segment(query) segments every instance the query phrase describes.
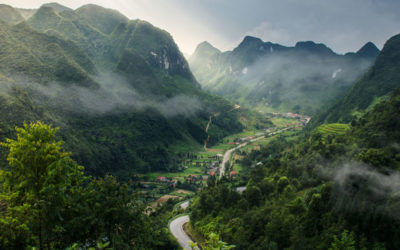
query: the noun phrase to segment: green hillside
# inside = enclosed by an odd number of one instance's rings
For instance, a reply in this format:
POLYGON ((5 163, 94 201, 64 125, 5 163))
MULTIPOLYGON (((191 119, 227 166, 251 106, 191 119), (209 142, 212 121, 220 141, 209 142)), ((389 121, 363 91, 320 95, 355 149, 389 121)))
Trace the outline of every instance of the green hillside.
POLYGON ((192 203, 191 218, 191 225, 207 238, 211 238, 212 233, 217 234, 222 241, 235 245, 235 249, 335 249, 336 245, 342 247, 337 249, 396 249, 400 248, 399 233, 399 216, 396 212, 400 207, 398 196, 398 172, 400 168, 399 130, 400 124, 400 93, 397 89, 387 100, 383 101, 360 118, 353 127, 343 124, 328 124, 317 127, 309 137, 304 136, 294 142, 281 138, 276 138, 258 152, 254 152, 240 162, 243 167, 241 179, 232 181, 227 179, 217 182, 209 182, 207 188, 201 192, 192 203), (234 188, 239 183, 245 183, 246 189, 240 196, 234 188))
POLYGON ((19 13, 19 11, 8 5, 2 4, 0 4, 0 21, 1 21, 8 24, 16 24, 22 21, 24 21, 24 17, 19 13))
POLYGON ((13 77, 17 75, 24 75, 39 81, 44 82, 54 80, 77 83, 83 86, 96 86, 90 75, 96 73, 95 66, 85 53, 78 47, 74 43, 50 36, 44 35, 33 30, 24 22, 15 26, 11 26, 4 24, 0 27, 1 45, 0 72, 7 76, 13 77))
POLYGON ((243 168, 241 179, 227 178, 218 181, 208 181, 208 187, 199 194, 192 204, 191 221, 193 228, 209 239, 215 234, 223 241, 235 245, 235 249, 396 249, 400 248, 399 233, 399 216, 396 212, 400 207, 398 196, 399 189, 400 151, 400 91, 396 71, 399 61, 398 35, 388 41, 372 68, 340 99, 337 106, 321 113, 335 122, 345 120, 347 111, 360 111, 350 124, 329 123, 316 126, 318 121, 308 128, 312 131, 304 133, 295 140, 289 140, 282 136, 272 140, 259 151, 255 151, 237 163, 243 168), (245 184, 247 189, 242 194, 238 194, 234 187, 245 184), (380 96, 386 96, 378 102, 373 99, 380 96), (338 116, 342 119, 332 119, 338 116))
MULTIPOLYGON (((1 104, 0 138, 12 137, 13 127, 27 121, 41 120, 60 127, 60 134, 65 142, 66 149, 74 152, 73 159, 86 167, 86 171, 95 175, 102 175, 112 173, 125 180, 129 180, 134 173, 154 171, 176 171, 179 153, 201 147, 207 135, 204 130, 211 114, 220 113, 209 132, 211 145, 231 133, 239 132, 248 125, 263 127, 271 123, 248 110, 239 110, 227 112, 233 109, 233 103, 202 91, 190 71, 187 63, 170 35, 146 22, 138 20, 130 21, 116 11, 92 5, 84 6, 76 10, 70 10, 58 5, 50 4, 42 7, 27 21, 14 26, 3 24, 0 28, 0 44, 1 104), (247 124, 242 122, 243 117, 247 117, 247 124), (103 21, 97 22, 98 17, 103 21)), ((3 165, 5 158, 4 153, 2 159, 3 165)))
POLYGON ((77 15, 91 25, 96 29, 105 34, 110 34, 119 24, 128 22, 128 18, 123 15, 117 11, 110 9, 106 9, 102 7, 90 4, 89 5, 85 5, 81 7, 76 10, 77 15))

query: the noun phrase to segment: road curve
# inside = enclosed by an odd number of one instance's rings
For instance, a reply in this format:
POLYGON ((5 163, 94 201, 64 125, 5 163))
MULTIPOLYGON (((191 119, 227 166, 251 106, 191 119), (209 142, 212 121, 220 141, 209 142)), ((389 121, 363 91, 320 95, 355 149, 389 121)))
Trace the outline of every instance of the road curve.
POLYGON ((188 201, 186 201, 181 204, 180 205, 181 208, 185 210, 186 209, 187 209, 190 203, 189 199, 188 201))
MULTIPOLYGON (((237 149, 245 146, 249 143, 247 142, 245 142, 231 149, 227 150, 224 154, 222 163, 220 165, 220 174, 219 178, 223 178, 221 177, 224 176, 225 172, 225 165, 229 160, 231 153, 237 149)), ((296 125, 298 126, 293 126, 284 128, 274 132, 269 133, 266 135, 261 136, 250 140, 249 142, 253 142, 260 140, 266 137, 267 136, 272 136, 280 133, 287 130, 300 126, 301 125, 296 125)))
POLYGON ((225 172, 225 166, 226 164, 229 160, 231 153, 235 150, 242 147, 247 145, 247 141, 246 143, 241 144, 237 146, 234 148, 227 150, 224 154, 222 163, 220 165, 220 174, 219 178, 223 178, 221 177, 224 176, 225 172))
POLYGON ((179 217, 172 221, 169 226, 170 231, 173 235, 178 241, 178 242, 182 248, 190 250, 192 249, 190 246, 189 241, 192 241, 188 235, 187 235, 183 229, 183 225, 188 222, 189 222, 189 217, 188 215, 184 215, 186 216, 179 217))

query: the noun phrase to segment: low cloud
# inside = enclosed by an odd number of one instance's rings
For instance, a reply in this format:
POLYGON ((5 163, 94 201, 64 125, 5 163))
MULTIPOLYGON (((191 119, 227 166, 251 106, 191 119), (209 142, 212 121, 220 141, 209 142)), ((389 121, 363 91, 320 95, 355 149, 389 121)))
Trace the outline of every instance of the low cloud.
POLYGON ((363 189, 366 189, 370 192, 375 195, 389 197, 400 197, 400 174, 398 171, 390 170, 385 170, 384 172, 380 172, 373 168, 365 165, 359 164, 346 164, 334 172, 333 176, 333 180, 342 187, 343 190, 346 190, 346 186, 354 184, 363 185, 363 189))
POLYGON ((99 83, 100 88, 88 88, 73 84, 69 84, 57 82, 50 82, 46 84, 41 84, 26 78, 19 77, 15 84, 19 89, 28 90, 34 101, 40 105, 48 105, 73 113, 79 114, 102 115, 117 112, 132 112, 141 111, 147 108, 153 108, 158 110, 166 117, 181 115, 188 116, 194 115, 203 108, 201 101, 196 98, 183 95, 179 95, 169 98, 148 94, 141 93, 131 86, 125 78, 117 74, 111 73, 105 73, 96 77, 96 81, 99 83))

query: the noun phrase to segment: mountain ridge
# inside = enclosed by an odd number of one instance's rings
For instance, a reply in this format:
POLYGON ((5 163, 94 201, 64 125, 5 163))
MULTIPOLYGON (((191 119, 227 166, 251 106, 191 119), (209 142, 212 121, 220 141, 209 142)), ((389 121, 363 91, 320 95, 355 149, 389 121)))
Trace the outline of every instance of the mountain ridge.
POLYGON ((214 93, 222 95, 243 105, 259 109, 268 112, 274 112, 278 111, 285 112, 299 112, 311 115, 317 113, 327 102, 331 102, 347 88, 371 66, 375 59, 376 52, 372 44, 367 44, 356 53, 341 55, 334 52, 324 44, 320 44, 310 41, 300 41, 292 48, 269 42, 264 42, 258 38, 247 35, 238 46, 231 51, 221 52, 215 51, 211 52, 196 50, 189 61, 193 73, 204 88, 214 93))

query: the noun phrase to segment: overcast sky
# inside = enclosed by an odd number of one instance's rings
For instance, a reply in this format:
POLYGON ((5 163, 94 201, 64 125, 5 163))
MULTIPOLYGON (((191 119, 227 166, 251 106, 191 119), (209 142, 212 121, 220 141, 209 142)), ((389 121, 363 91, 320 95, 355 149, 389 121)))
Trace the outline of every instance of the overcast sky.
MULTIPOLYGON (((74 9, 88 3, 92 3, 118 10, 131 19, 143 19, 171 33, 181 50, 187 54, 191 54, 199 43, 206 40, 221 50, 230 50, 238 45, 245 35, 253 35, 267 41, 293 46, 297 41, 311 40, 324 43, 338 53, 358 50, 365 42, 372 41, 381 49, 387 39, 400 32, 400 0, 84 0, 80 1, 72 0, 58 0, 59 3, 74 9)), ((37 8, 42 4, 50 1, 34 0, 0 0, 0 2, 18 7, 29 8, 37 8)))

